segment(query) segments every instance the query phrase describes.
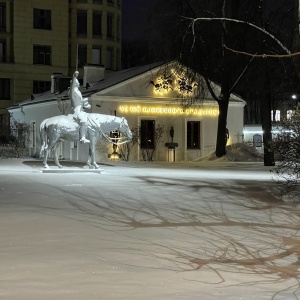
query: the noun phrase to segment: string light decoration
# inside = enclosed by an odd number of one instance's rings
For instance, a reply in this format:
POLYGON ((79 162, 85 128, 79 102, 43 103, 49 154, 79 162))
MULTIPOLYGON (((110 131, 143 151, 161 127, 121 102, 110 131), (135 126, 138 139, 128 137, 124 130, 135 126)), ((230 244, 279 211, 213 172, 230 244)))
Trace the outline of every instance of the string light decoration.
POLYGON ((189 79, 185 71, 178 73, 175 69, 171 69, 171 74, 167 76, 167 75, 158 76, 158 77, 155 82, 153 81, 149 82, 154 86, 154 93, 157 94, 161 95, 165 95, 169 93, 169 91, 173 90, 177 92, 179 94, 184 97, 189 97, 194 94, 195 89, 198 85, 198 84, 189 79))
POLYGON ((154 83, 154 81, 149 82, 154 85, 154 89, 155 93, 162 95, 164 95, 168 93, 169 91, 173 89, 172 86, 172 81, 171 76, 166 77, 165 74, 164 76, 160 76, 156 81, 156 83, 154 83))

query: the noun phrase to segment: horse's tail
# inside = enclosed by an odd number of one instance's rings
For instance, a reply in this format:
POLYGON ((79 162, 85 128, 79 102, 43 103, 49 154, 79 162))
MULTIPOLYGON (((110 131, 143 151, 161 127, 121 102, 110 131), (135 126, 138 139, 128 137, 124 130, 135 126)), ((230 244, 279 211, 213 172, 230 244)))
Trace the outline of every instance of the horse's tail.
POLYGON ((47 119, 43 121, 42 122, 40 125, 40 138, 41 144, 40 157, 43 157, 44 155, 44 153, 48 146, 47 142, 47 138, 46 123, 47 119))

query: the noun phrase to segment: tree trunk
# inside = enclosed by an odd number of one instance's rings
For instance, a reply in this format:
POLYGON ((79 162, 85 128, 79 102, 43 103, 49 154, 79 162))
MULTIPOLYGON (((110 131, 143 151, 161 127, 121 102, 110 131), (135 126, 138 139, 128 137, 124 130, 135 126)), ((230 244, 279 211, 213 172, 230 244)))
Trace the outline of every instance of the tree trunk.
POLYGON ((216 151, 216 155, 217 157, 221 157, 226 154, 226 138, 225 140, 226 134, 227 116, 229 101, 229 93, 224 93, 226 94, 222 94, 222 99, 218 102, 219 106, 218 127, 217 136, 216 151))
POLYGON ((264 165, 267 166, 274 166, 275 164, 274 153, 271 147, 272 137, 272 124, 270 116, 271 116, 271 99, 270 94, 268 89, 266 89, 266 91, 263 95, 263 99, 261 99, 260 104, 261 116, 262 116, 261 120, 263 133, 264 153, 264 165))

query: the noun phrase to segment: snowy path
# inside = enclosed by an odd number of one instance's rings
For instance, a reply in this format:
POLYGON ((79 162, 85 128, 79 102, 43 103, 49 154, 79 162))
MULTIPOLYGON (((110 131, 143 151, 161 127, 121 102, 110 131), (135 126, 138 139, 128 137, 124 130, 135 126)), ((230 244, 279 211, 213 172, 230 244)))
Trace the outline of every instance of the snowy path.
POLYGON ((188 163, 184 164, 122 163, 101 166, 104 170, 102 174, 41 174, 41 161, 0 160, 0 299, 44 300, 53 299, 129 299, 202 299, 207 300, 296 299, 300 298, 299 278, 300 234, 300 208, 298 204, 284 203, 274 196, 270 170, 259 163, 188 163))

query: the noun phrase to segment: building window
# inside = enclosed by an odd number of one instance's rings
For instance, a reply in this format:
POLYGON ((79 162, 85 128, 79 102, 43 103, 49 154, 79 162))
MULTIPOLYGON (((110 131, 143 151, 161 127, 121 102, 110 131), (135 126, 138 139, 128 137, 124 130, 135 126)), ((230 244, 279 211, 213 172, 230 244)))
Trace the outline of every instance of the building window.
POLYGON ((155 149, 154 148, 155 144, 155 120, 141 120, 141 130, 140 134, 141 138, 141 148, 155 149))
POLYGON ((33 94, 40 94, 50 90, 51 88, 51 82, 49 81, 33 81, 33 94))
POLYGON ((106 63, 105 68, 108 69, 112 69, 112 64, 113 50, 110 48, 109 47, 106 51, 106 63))
POLYGON ((0 41, 0 63, 3 62, 7 61, 6 60, 6 56, 5 58, 6 54, 6 42, 4 41, 0 41))
POLYGON ((93 3, 96 4, 102 4, 102 0, 93 0, 93 3))
POLYGON ((114 1, 112 0, 107 0, 107 4, 110 5, 114 5, 114 1))
POLYGON ((36 122, 31 122, 30 126, 31 136, 31 147, 34 148, 35 148, 36 144, 36 122))
POLYGON ((295 110, 288 110, 287 113, 287 120, 291 120, 292 116, 295 114, 295 110))
POLYGON ((83 10, 79 10, 81 11, 77 11, 77 35, 84 36, 88 35, 87 34, 87 11, 83 10))
POLYGON ((101 18, 101 12, 95 12, 94 10, 93 15, 93 36, 101 36, 102 34, 101 21, 102 23, 101 18))
POLYGON ((6 78, 0 78, 0 99, 3 100, 9 100, 11 99, 10 90, 11 90, 10 85, 10 79, 6 78))
POLYGON ((35 45, 33 47, 33 64, 51 65, 51 46, 47 46, 35 45))
POLYGON ((113 15, 109 14, 107 16, 107 36, 108 38, 112 38, 113 36, 113 15))
POLYGON ((0 30, 5 31, 6 29, 6 4, 4 3, 0 3, 0 30))
POLYGON ((87 3, 87 0, 76 0, 77 3, 87 3))
POLYGON ((187 149, 200 149, 200 122, 198 121, 188 121, 187 124, 187 149))
POLYGON ((96 48, 96 47, 92 49, 92 64, 101 65, 101 50, 100 48, 96 48))
POLYGON ((34 7, 33 12, 33 28, 38 29, 42 29, 51 30, 51 10, 39 9, 35 9, 34 7))
POLYGON ((274 121, 280 121, 280 110, 273 111, 272 109, 271 114, 271 120, 274 121))
POLYGON ((78 45, 78 67, 81 68, 86 64, 87 60, 87 46, 85 45, 78 45))

